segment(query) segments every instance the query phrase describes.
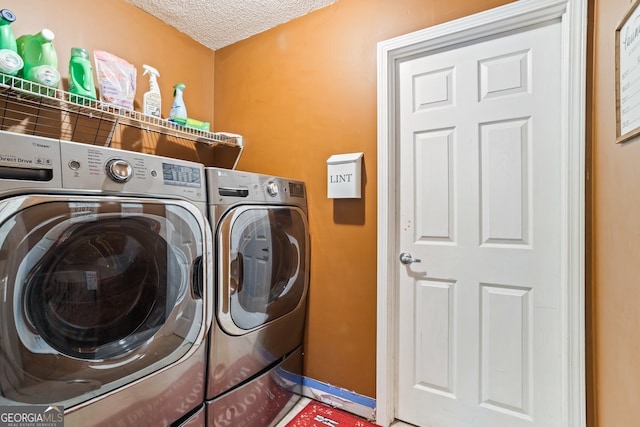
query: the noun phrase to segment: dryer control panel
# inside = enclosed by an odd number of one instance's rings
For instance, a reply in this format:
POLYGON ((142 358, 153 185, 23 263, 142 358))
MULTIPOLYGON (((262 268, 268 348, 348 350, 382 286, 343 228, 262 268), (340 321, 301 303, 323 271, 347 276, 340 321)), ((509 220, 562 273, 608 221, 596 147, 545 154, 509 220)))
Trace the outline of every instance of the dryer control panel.
POLYGON ((205 169, 207 183, 208 203, 218 205, 228 205, 248 203, 281 204, 306 207, 306 191, 304 182, 286 178, 241 171, 209 167, 205 169))

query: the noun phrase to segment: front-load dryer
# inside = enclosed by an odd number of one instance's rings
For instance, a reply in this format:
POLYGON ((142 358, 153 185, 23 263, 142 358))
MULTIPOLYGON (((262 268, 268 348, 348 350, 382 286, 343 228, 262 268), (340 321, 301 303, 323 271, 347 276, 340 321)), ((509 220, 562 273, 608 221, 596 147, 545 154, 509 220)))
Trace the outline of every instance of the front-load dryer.
POLYGON ((302 392, 302 356, 309 276, 309 239, 305 185, 300 181, 246 172, 216 168, 205 168, 206 172, 210 222, 214 229, 214 246, 216 255, 214 319, 210 333, 207 384, 207 425, 262 427, 275 425, 298 400, 302 392))
POLYGON ((167 426, 202 418, 206 359, 206 335, 211 319, 212 244, 210 227, 206 218, 204 167, 196 163, 121 150, 0 132, 0 316, 0 405, 63 405, 65 426, 167 426))

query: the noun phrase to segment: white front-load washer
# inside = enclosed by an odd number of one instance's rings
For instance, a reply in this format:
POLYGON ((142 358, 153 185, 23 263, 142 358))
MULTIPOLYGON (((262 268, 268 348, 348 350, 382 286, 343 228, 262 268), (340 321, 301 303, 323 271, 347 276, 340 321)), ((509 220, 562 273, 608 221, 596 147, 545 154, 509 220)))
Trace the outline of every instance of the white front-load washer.
POLYGON ((196 163, 133 152, 4 132, 0 132, 0 406, 48 405, 64 407, 65 426, 160 426, 177 425, 199 419, 203 421, 206 357, 205 339, 212 313, 212 238, 206 215, 206 195, 203 165, 196 163))

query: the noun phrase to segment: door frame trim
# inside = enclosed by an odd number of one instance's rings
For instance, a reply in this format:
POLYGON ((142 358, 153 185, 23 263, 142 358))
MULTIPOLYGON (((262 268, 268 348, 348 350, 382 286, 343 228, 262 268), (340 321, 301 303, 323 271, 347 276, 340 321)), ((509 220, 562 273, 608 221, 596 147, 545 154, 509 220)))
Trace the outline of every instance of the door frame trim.
POLYGON ((567 361, 566 376, 563 380, 562 425, 573 427, 586 427, 585 300, 585 205, 586 53, 587 2, 583 0, 520 0, 500 7, 378 43, 377 49, 378 131, 378 223, 377 270, 376 423, 384 427, 388 427, 395 419, 398 303, 397 275, 398 269, 397 191, 399 129, 397 97, 399 84, 399 64, 404 61, 462 43, 493 35, 559 19, 562 25, 561 121, 567 125, 562 127, 562 202, 561 271, 563 287, 560 298, 564 314, 562 336, 564 344, 562 358, 567 361))

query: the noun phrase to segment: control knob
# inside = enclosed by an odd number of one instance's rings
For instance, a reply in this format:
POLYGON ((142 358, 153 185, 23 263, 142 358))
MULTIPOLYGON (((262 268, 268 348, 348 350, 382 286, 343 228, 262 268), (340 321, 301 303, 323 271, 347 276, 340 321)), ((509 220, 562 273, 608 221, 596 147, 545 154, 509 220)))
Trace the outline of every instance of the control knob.
POLYGON ((115 182, 120 183, 124 183, 128 182, 131 178, 133 173, 133 168, 127 161, 122 159, 115 158, 109 160, 106 164, 105 169, 108 177, 115 182))
POLYGON ((268 194, 273 197, 277 196, 279 192, 279 189, 276 183, 274 182, 269 182, 267 185, 266 189, 268 194))

